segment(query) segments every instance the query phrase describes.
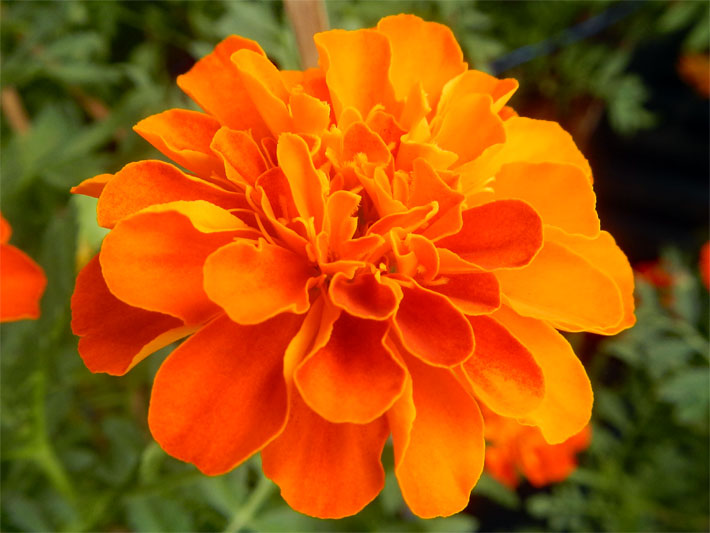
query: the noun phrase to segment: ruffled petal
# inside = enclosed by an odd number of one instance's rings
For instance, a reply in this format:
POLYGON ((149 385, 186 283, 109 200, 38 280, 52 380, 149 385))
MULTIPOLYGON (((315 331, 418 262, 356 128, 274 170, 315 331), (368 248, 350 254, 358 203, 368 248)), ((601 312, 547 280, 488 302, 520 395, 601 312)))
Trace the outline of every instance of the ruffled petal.
POLYGON ((401 14, 380 19, 376 29, 387 36, 392 50, 390 76, 397 100, 404 100, 409 94, 412 86, 419 82, 434 106, 437 102, 442 88, 447 81, 466 70, 467 64, 463 60, 463 54, 450 28, 441 24, 425 21, 413 15, 401 14))
POLYGON ((204 200, 225 209, 243 208, 247 206, 243 194, 228 191, 185 173, 170 164, 156 160, 147 160, 128 164, 115 175, 105 186, 97 204, 97 217, 100 225, 110 229, 120 220, 150 206, 178 201, 204 200))
POLYGON ((472 329, 465 317, 445 296, 413 284, 409 286, 402 286, 403 296, 393 322, 395 328, 407 350, 430 365, 446 367, 454 366, 464 361, 474 352, 474 338, 472 329))
POLYGON ((206 258, 213 252, 243 234, 244 223, 219 207, 204 201, 178 202, 153 206, 120 221, 104 239, 100 255, 101 266, 106 283, 112 293, 118 298, 129 305, 174 316, 181 319, 187 324, 199 324, 219 312, 219 307, 209 300, 203 289, 203 266, 206 258))
POLYGON ((517 80, 511 78, 505 79, 499 79, 481 71, 473 70, 467 70, 447 83, 442 92, 442 96, 437 109, 437 115, 443 115, 448 112, 449 106, 467 95, 474 94, 489 95, 492 100, 492 108, 495 113, 499 112, 519 86, 517 80))
POLYGON ((220 156, 224 164, 226 175, 230 181, 242 185, 254 185, 257 178, 267 170, 267 164, 258 146, 249 133, 242 131, 236 131, 223 126, 214 136, 210 148, 220 156))
POLYGON ((500 287, 494 274, 485 272, 464 272, 462 273, 448 273, 439 277, 430 284, 424 286, 429 289, 444 295, 462 312, 468 315, 478 315, 490 313, 500 306, 500 287))
POLYGON ((72 332, 80 337, 78 347, 79 353, 88 369, 93 372, 103 372, 113 375, 122 375, 150 354, 192 332, 194 328, 184 327, 183 322, 175 317, 130 306, 113 296, 106 285, 102 274, 98 254, 79 273, 71 300, 72 314, 72 332))
POLYGON ((14 246, 7 244, 0 244, 0 263, 2 267, 2 277, 0 281, 0 322, 38 318, 40 314, 40 300, 47 283, 43 270, 26 254, 14 246))
POLYGON ((500 200, 471 208, 463 212, 463 227, 457 234, 443 239, 436 243, 438 247, 451 250, 464 259, 486 269, 497 269, 524 266, 530 262, 542 245, 542 223, 536 212, 527 203, 517 200, 500 200))
POLYGON ((104 173, 85 180, 78 185, 71 188, 70 192, 73 194, 79 194, 96 198, 99 198, 104 188, 109 181, 115 176, 109 173, 104 173))
POLYGON ((385 320, 394 314, 402 297, 401 291, 396 283, 387 283, 374 274, 369 273, 357 274, 351 278, 342 273, 336 273, 331 280, 328 293, 333 304, 344 310, 351 315, 362 318, 376 320, 385 320))
POLYGON ((335 323, 328 343, 305 360, 296 371, 295 380, 304 401, 317 413, 325 419, 334 423, 347 422, 361 424, 372 422, 390 408, 401 393, 405 382, 406 373, 401 364, 396 361, 383 342, 390 326, 385 322, 365 320, 342 313, 335 323))
POLYGON ((148 416, 151 433, 165 451, 181 460, 193 463, 205 474, 215 475, 227 472, 258 451, 281 432, 287 417, 287 393, 283 373, 283 357, 287 346, 300 326, 301 318, 294 315, 282 315, 257 326, 240 326, 222 316, 210 323, 177 348, 164 362, 155 376, 148 416))
POLYGON ((503 293, 513 309, 520 314, 561 324, 575 330, 602 330, 617 326, 624 317, 624 308, 621 293, 612 278, 566 246, 547 240, 538 254, 527 267, 517 270, 501 270, 496 272, 503 293))
POLYGON ((208 177, 213 173, 224 176, 224 168, 220 160, 210 149, 211 139, 220 127, 220 123, 215 119, 203 113, 182 109, 172 109, 149 117, 140 121, 133 129, 162 153, 183 167, 201 176, 208 177))
POLYGON ((204 287, 209 298, 223 309, 232 320, 240 324, 256 324, 282 313, 289 312, 300 314, 306 312, 309 306, 309 280, 319 274, 306 259, 284 248, 261 241, 238 240, 217 250, 207 258, 204 267, 204 287))
POLYGON ((319 65, 326 74, 326 80, 337 118, 345 108, 352 107, 358 110, 362 117, 366 117, 374 105, 381 104, 390 112, 396 107, 394 93, 389 77, 391 52, 389 42, 386 36, 374 30, 363 29, 355 31, 336 30, 315 34, 314 39, 319 52, 319 65))
POLYGON ((257 109, 253 104, 237 70, 231 60, 232 54, 243 49, 250 50, 259 54, 265 55, 258 43, 232 34, 215 47, 214 51, 200 60, 186 73, 177 77, 178 86, 205 110, 224 125, 236 130, 251 130, 256 139, 260 139, 270 133, 257 109))
POLYGON ((464 200, 464 196, 447 185, 429 163, 422 159, 414 160, 411 184, 409 188, 409 207, 426 205, 435 200, 438 204, 438 213, 428 221, 426 227, 420 230, 421 234, 430 239, 436 239, 443 236, 457 233, 461 228, 462 224, 461 205, 464 200))
POLYGON ((596 210, 596 198, 590 181, 580 168, 574 165, 555 163, 540 163, 534 164, 525 162, 505 165, 496 176, 493 187, 497 199, 513 198, 523 200, 535 209, 545 224, 558 227, 569 233, 578 233, 593 237, 599 233, 600 225, 596 210))
POLYGON ((392 432, 395 457, 395 472, 405 501, 414 514, 423 518, 452 515, 464 509, 468 503, 470 494, 483 469, 485 448, 482 416, 476 403, 460 385, 450 371, 431 367, 422 363, 415 358, 405 355, 405 361, 412 379, 404 393, 386 415, 392 432))
POLYGON ((355 514, 375 498, 384 485, 384 471, 379 460, 389 433, 386 421, 380 418, 368 424, 332 423, 321 418, 306 405, 294 389, 291 395, 289 418, 284 431, 262 451, 263 472, 281 488, 281 495, 292 508, 302 513, 319 518, 339 518, 355 514))
POLYGON ((467 375, 472 382, 475 393, 490 409, 503 416, 519 417, 532 411, 541 403, 545 392, 545 384, 542 371, 529 351, 499 323, 487 316, 468 317, 473 328, 476 340, 476 348, 473 355, 463 365, 467 375))
POLYGON ((593 401, 592 388, 584 368, 574 353, 566 339, 553 328, 541 321, 519 316, 507 307, 503 307, 492 316, 499 322, 529 350, 542 370, 545 383, 545 395, 539 406, 524 417, 523 422, 538 426, 547 442, 553 444, 562 442, 579 432, 590 420, 593 401))

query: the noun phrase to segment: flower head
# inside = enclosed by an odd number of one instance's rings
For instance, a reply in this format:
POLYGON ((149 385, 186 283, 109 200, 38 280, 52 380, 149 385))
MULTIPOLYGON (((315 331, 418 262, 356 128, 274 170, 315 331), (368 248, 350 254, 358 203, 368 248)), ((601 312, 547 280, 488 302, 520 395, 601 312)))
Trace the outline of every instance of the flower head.
POLYGON ((84 361, 91 370, 121 375, 158 348, 190 335, 162 364, 154 382, 148 421, 155 439, 169 453, 211 474, 226 472, 260 450, 265 473, 281 487, 283 497, 295 509, 319 517, 338 517, 356 513, 377 495, 385 481, 379 455, 392 435, 398 483, 411 510, 423 518, 460 512, 484 466, 484 433, 479 404, 537 426, 548 441, 561 443, 588 423, 593 395, 584 369, 557 329, 611 334, 633 325, 633 278, 627 261, 609 234, 599 229, 589 164, 557 123, 520 118, 506 104, 518 84, 469 69, 449 28, 408 15, 383 18, 375 29, 324 32, 315 36, 321 67, 302 72, 277 70, 254 41, 229 36, 177 82, 206 112, 173 109, 141 121, 134 130, 187 171, 159 161, 142 161, 83 182, 73 191, 98 197, 98 223, 110 229, 99 254, 79 275, 73 301, 73 326, 84 361))
POLYGON ((0 214, 0 322, 14 321, 25 319, 37 319, 40 314, 39 302, 46 286, 46 278, 40 266, 35 263, 30 257, 16 247, 8 244, 12 232, 9 224, 0 214))

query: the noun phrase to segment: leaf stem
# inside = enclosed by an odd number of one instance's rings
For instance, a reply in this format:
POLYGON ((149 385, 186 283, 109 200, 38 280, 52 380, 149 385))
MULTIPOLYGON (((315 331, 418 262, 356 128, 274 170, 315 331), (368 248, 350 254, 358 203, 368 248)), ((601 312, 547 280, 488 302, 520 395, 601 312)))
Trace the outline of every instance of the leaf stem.
POLYGON ((267 477, 262 474, 260 479, 247 501, 235 511, 223 533, 236 533, 242 529, 253 517, 256 512, 263 504, 268 497, 274 492, 275 486, 267 477))

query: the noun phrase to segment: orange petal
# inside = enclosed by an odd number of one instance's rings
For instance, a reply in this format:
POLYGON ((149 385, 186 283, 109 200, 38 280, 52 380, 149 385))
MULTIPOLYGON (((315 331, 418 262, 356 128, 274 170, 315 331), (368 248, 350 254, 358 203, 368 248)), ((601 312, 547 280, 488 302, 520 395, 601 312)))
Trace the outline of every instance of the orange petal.
POLYGON ((336 254, 342 253, 342 246, 352 238, 357 228, 357 209, 362 197, 349 191, 339 190, 331 194, 327 199, 326 212, 326 216, 324 222, 324 232, 327 234, 329 246, 336 254))
POLYGON ((610 335, 615 334, 634 325, 635 321, 634 280, 633 272, 627 258, 623 252, 616 244, 612 236, 607 231, 602 231, 593 239, 575 235, 569 235, 555 228, 545 228, 546 238, 556 243, 564 246, 569 250, 579 255, 613 280, 619 290, 623 305, 623 319, 616 325, 610 328, 594 329, 595 333, 610 335))
POLYGON ((277 152, 278 162, 289 183, 295 204, 299 214, 305 218, 314 217, 316 228, 321 228, 325 206, 325 196, 328 186, 327 181, 322 172, 315 169, 312 162, 308 146, 302 138, 293 134, 284 134, 279 137, 277 152))
POLYGON ((468 317, 473 328, 476 340, 476 348, 473 355, 463 365, 477 395, 491 409, 502 416, 519 417, 530 412, 540 404, 545 392, 545 384, 542 371, 529 351, 499 323, 487 316, 468 317))
POLYGON ((80 194, 96 198, 99 198, 105 186, 114 176, 113 174, 104 173, 87 179, 83 181, 78 185, 71 188, 70 192, 74 194, 80 194))
POLYGON ((260 139, 270 133, 257 109, 253 104, 237 70, 231 60, 232 54, 243 49, 251 50, 260 54, 265 55, 261 48, 255 41, 233 35, 226 38, 215 47, 214 51, 200 60, 186 73, 177 78, 178 86, 205 110, 224 125, 236 130, 251 130, 256 139, 260 139))
POLYGON ((463 54, 450 28, 441 24, 425 21, 413 15, 401 14, 380 19, 376 29, 387 36, 392 52, 390 75, 397 99, 402 100, 409 95, 411 86, 419 81, 435 106, 442 88, 447 81, 464 71, 468 65, 463 61, 463 54))
POLYGON ((588 422, 591 415, 593 396, 590 382, 583 367, 565 338, 554 329, 542 321, 520 316, 504 306, 492 316, 499 322, 529 350, 542 370, 545 383, 545 395, 539 406, 525 416, 524 422, 538 426, 547 441, 552 444, 562 442, 580 431, 588 422))
POLYGON ((455 164, 459 165, 476 158, 488 147, 507 141, 502 121, 491 108, 492 102, 490 96, 470 94, 450 104, 448 111, 441 119, 440 125, 433 138, 434 142, 442 149, 453 152, 460 156, 455 164))
POLYGON ((376 497, 384 485, 384 471, 379 459, 389 434, 386 422, 382 417, 368 424, 330 423, 319 416, 306 405, 297 392, 292 390, 288 422, 282 434, 262 450, 263 473, 281 487, 281 495, 294 510, 319 518, 339 518, 355 514, 376 497))
POLYGON ((208 257, 204 267, 205 291, 211 300, 221 306, 232 320, 241 324, 256 324, 282 313, 289 312, 300 314, 306 312, 309 306, 309 280, 318 274, 317 270, 304 258, 284 248, 267 243, 262 240, 255 242, 244 240, 239 240, 221 248, 208 257))
POLYGON ((454 366, 464 361, 473 353, 474 343, 472 328, 462 313, 452 305, 446 297, 414 284, 410 287, 402 286, 403 296, 393 322, 395 329, 399 335, 405 348, 428 364, 436 366, 449 367, 454 366))
POLYGON ((97 216, 99 224, 104 227, 110 228, 123 219, 147 207, 182 200, 204 200, 225 209, 245 208, 247 205, 242 194, 228 191, 187 174, 167 163, 155 160, 130 163, 118 172, 110 182, 106 184, 97 204, 97 216))
POLYGON ((227 176, 232 182, 242 185, 246 184, 253 185, 258 177, 267 170, 267 164, 258 146, 249 133, 241 131, 236 131, 223 126, 214 136, 210 148, 220 156, 224 164, 227 176))
POLYGON ((471 208, 463 212, 463 226, 460 232, 437 242, 438 247, 452 250, 462 258, 486 269, 493 269, 524 266, 530 262, 540 248, 542 241, 542 224, 536 212, 524 202, 517 200, 500 200, 471 208))
POLYGON ((203 264, 210 253, 237 238, 245 224, 220 208, 203 201, 190 202, 175 202, 151 207, 120 221, 104 239, 100 255, 101 266, 106 283, 112 293, 118 298, 129 305, 174 316, 181 319, 188 325, 202 323, 220 310, 208 297, 203 290, 203 264))
POLYGON ((411 357, 405 356, 406 365, 411 375, 411 381, 404 393, 386 415, 392 432, 395 457, 395 472, 405 501, 414 514, 423 518, 452 515, 462 510, 468 503, 470 493, 482 472, 484 460, 484 448, 483 421, 476 402, 468 395, 449 371, 430 367, 411 357))
POLYGON ((344 310, 351 315, 362 318, 376 320, 384 320, 390 317, 397 308, 402 295, 398 285, 393 283, 384 283, 373 274, 369 273, 364 273, 356 275, 351 279, 343 273, 336 273, 331 280, 328 293, 334 305, 344 310))
POLYGON ((475 315, 488 314, 500 306, 500 290, 498 282, 494 274, 486 272, 464 272, 460 273, 447 273, 424 287, 444 295, 462 312, 468 315, 475 315))
POLYGON ((78 348, 84 363, 91 372, 105 372, 112 375, 123 375, 144 358, 163 347, 192 332, 195 328, 185 328, 182 321, 172 316, 132 307, 119 300, 109 291, 102 274, 98 254, 79 273, 71 302, 72 312, 72 332, 80 338, 78 348))
POLYGON ((335 323, 328 343, 305 360, 296 371, 295 380, 302 397, 309 407, 325 419, 334 423, 347 422, 361 424, 372 422, 390 408, 401 393, 404 385, 406 373, 403 367, 395 360, 383 341, 390 327, 386 322, 365 320, 342 313, 335 323))
POLYGON ((406 232, 411 232, 427 222, 437 213, 438 209, 437 205, 432 202, 428 204, 412 208, 403 212, 393 213, 382 217, 369 228, 368 233, 373 234, 385 235, 391 230, 395 228, 400 228, 406 232))
POLYGON ((304 92, 297 91, 292 93, 289 98, 289 107, 292 117, 294 131, 300 133, 305 133, 320 134, 329 127, 331 115, 329 104, 319 99, 304 92))
POLYGON ((501 270, 496 272, 503 293, 515 311, 523 315, 563 324, 573 329, 596 330, 611 328, 618 325, 624 317, 624 309, 621 294, 612 278, 570 249, 554 242, 547 240, 538 254, 527 267, 517 270, 501 270))
POLYGON ((201 176, 208 177, 213 173, 224 176, 224 167, 220 160, 210 149, 210 144, 214 135, 220 127, 220 123, 215 119, 203 113, 181 109, 172 109, 149 117, 136 124, 133 129, 162 153, 183 167, 201 176))
MULTIPOLYGON (((27 255, 17 248, 8 244, 0 244, 0 263, 2 267, 0 283, 0 322, 12 321, 24 319, 35 319, 39 317, 40 311, 39 303, 47 283, 43 270, 27 255)), ((5 237, 9 237, 6 231, 5 237)))
POLYGON ((326 79, 337 118, 346 107, 356 108, 364 118, 375 105, 382 104, 386 110, 392 112, 395 108, 394 91, 389 79, 390 59, 391 54, 389 40, 382 34, 374 30, 365 29, 355 31, 333 30, 316 34, 314 39, 319 52, 319 65, 326 74, 326 79))
POLYGON ((9 240, 12 234, 12 230, 10 225, 5 218, 0 215, 0 244, 6 244, 9 240))
POLYGON ((554 163, 543 163, 533 164, 524 162, 505 165, 496 176, 493 186, 496 199, 516 198, 524 201, 535 209, 545 224, 558 227, 569 233, 578 233, 594 237, 599 233, 599 221, 596 211, 596 198, 591 183, 580 168, 574 165, 554 163))
POLYGON ((409 190, 409 206, 418 206, 428 204, 433 201, 437 201, 439 209, 435 216, 430 219, 426 227, 421 230, 422 235, 431 239, 436 239, 443 236, 457 233, 462 227, 461 205, 464 200, 464 196, 447 185, 429 163, 422 159, 414 160, 411 184, 409 190))
POLYGON ((392 157, 390 152, 384 141, 365 124, 361 122, 356 122, 347 129, 343 137, 343 161, 351 161, 355 160, 358 154, 364 154, 368 162, 375 163, 387 163, 392 157))
POLYGON ((448 112, 449 106, 470 94, 477 94, 491 96, 493 104, 492 108, 495 113, 499 112, 519 86, 517 80, 511 78, 505 79, 498 79, 481 71, 473 70, 467 70, 446 84, 442 92, 442 96, 437 109, 437 114, 442 116, 448 112))
POLYGON ((165 360, 155 377, 148 416, 151 433, 165 451, 181 460, 193 463, 205 474, 216 475, 229 471, 270 442, 283 428, 287 413, 287 395, 283 372, 283 357, 287 346, 300 325, 301 319, 293 315, 282 315, 255 327, 237 325, 224 316, 219 317, 199 331, 179 347, 165 360))

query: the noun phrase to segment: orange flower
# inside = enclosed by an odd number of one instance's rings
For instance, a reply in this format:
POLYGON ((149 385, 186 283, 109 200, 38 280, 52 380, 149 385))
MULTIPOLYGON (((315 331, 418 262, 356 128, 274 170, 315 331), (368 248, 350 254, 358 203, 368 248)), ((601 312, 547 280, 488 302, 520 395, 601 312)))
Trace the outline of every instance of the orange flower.
POLYGON ((589 447, 591 432, 590 425, 585 426, 582 430, 565 441, 558 444, 548 444, 537 427, 523 425, 511 418, 502 417, 488 410, 484 410, 486 446, 485 467, 488 473, 498 481, 512 489, 516 488, 520 482, 520 474, 524 475, 533 486, 540 487, 549 484, 563 481, 573 472, 577 465, 575 455, 589 447))
POLYGON ((46 286, 46 278, 41 268, 26 254, 14 246, 7 244, 11 235, 11 226, 0 214, 0 322, 5 322, 26 319, 37 319, 40 314, 39 302, 46 286))
POLYGON ((710 97, 710 54, 706 53, 688 53, 681 56, 678 61, 677 66, 678 73, 683 80, 694 89, 700 95, 705 98, 710 97))
POLYGON ((484 436, 479 401, 495 412, 538 426, 549 442, 562 442, 586 426, 593 396, 583 367, 556 328, 612 334, 633 325, 633 277, 625 257, 609 234, 599 229, 589 164, 557 123, 520 118, 505 105, 518 84, 469 69, 449 28, 406 15, 383 18, 375 29, 324 32, 315 36, 321 68, 279 72, 254 41, 229 36, 177 82, 207 113, 175 109, 142 120, 134 129, 188 172, 159 161, 142 161, 83 182, 73 191, 98 197, 98 222, 110 230, 99 253, 79 275, 73 300, 73 327, 83 359, 92 371, 122 375, 153 351, 191 334, 165 361, 155 378, 148 418, 153 436, 169 454, 194 464, 207 474, 223 474, 260 450, 265 474, 280 486, 283 498, 296 510, 319 517, 340 517, 356 513, 379 493, 385 478, 379 457, 390 434, 394 445, 395 470, 404 498, 414 513, 423 517, 454 514, 464 508, 484 465, 484 436))
POLYGON ((710 289, 710 242, 706 242, 701 248, 700 253, 699 264, 699 268, 702 282, 707 289, 710 289))

